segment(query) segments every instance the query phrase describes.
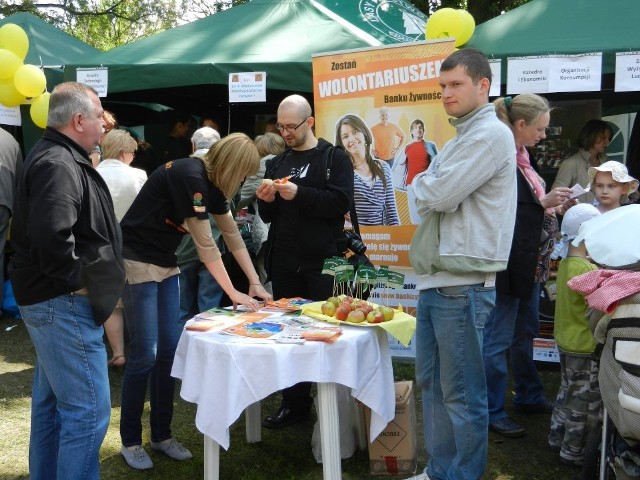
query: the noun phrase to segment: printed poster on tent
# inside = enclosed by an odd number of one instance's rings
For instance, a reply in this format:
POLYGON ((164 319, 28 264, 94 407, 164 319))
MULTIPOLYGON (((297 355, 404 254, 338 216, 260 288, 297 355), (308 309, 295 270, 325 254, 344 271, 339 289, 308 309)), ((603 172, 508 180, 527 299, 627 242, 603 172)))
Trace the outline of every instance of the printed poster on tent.
MULTIPOLYGON (((386 266, 405 275, 403 288, 395 289, 379 283, 369 296, 372 302, 394 306, 402 305, 408 313, 414 314, 417 303, 416 279, 409 262, 408 249, 416 226, 420 221, 412 200, 411 179, 422 168, 420 162, 426 150, 432 157, 455 133, 442 106, 438 71, 443 60, 454 51, 454 40, 449 39, 318 54, 312 57, 316 135, 336 145, 343 145, 350 155, 361 155, 367 150, 381 165, 384 161, 390 169, 392 208, 397 209, 397 223, 372 226, 360 226, 361 234, 367 247, 367 255, 375 266, 386 266), (364 130, 364 146, 354 138, 353 129, 364 130)), ((395 356, 415 356, 415 346, 403 347, 391 344, 395 356)), ((383 213, 385 224, 390 217, 385 206, 383 213)))

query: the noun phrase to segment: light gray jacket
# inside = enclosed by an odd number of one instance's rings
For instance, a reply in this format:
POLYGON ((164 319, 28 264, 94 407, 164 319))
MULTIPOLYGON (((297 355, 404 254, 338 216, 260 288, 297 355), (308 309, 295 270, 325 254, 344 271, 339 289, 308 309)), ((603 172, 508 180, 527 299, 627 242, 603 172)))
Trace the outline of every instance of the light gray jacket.
POLYGON ((416 198, 416 203, 423 222, 416 232, 410 251, 412 265, 418 274, 433 274, 439 272, 450 272, 457 275, 498 272, 506 268, 512 240, 517 202, 516 175, 516 151, 513 132, 497 118, 493 104, 486 104, 463 117, 449 120, 456 129, 457 135, 444 146, 426 171, 416 176, 412 184, 416 198))

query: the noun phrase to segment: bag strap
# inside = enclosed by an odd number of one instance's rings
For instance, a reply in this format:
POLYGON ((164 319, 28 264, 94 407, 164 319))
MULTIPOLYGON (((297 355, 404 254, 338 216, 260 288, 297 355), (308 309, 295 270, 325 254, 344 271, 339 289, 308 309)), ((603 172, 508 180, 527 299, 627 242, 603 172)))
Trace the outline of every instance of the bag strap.
MULTIPOLYGON (((326 173, 326 178, 328 183, 330 175, 333 159, 335 148, 343 148, 341 147, 332 145, 324 151, 323 157, 326 173)), ((359 225, 354 200, 352 199, 349 212, 352 226, 355 232, 360 236, 359 225)))
POLYGON ((265 173, 264 178, 270 179, 274 179, 273 177, 289 152, 292 151, 290 147, 283 152, 279 155, 273 158, 271 166, 265 173))

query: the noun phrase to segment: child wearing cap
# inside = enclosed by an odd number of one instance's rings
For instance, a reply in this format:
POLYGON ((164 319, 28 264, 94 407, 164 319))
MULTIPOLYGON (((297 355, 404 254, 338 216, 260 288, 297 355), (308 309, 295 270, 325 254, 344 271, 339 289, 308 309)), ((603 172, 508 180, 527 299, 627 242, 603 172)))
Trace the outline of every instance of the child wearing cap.
POLYGON ((597 167, 590 167, 588 172, 590 183, 590 190, 594 193, 597 202, 596 206, 601 213, 604 213, 619 207, 630 202, 628 196, 638 189, 638 180, 628 174, 627 168, 621 163, 616 161, 608 161, 597 167))
POLYGON ((571 207, 565 215, 562 224, 562 242, 566 247, 566 254, 562 252, 557 274, 557 292, 554 323, 554 336, 560 353, 561 383, 552 415, 548 443, 550 448, 559 452, 561 463, 572 465, 581 465, 584 457, 584 448, 589 430, 598 426, 598 418, 601 402, 597 379, 598 373, 597 362, 591 359, 596 343, 590 329, 586 315, 588 307, 584 297, 568 288, 567 281, 574 277, 598 268, 588 260, 586 248, 583 241, 576 247, 569 242, 577 236, 580 225, 601 214, 595 206, 585 203, 571 207))

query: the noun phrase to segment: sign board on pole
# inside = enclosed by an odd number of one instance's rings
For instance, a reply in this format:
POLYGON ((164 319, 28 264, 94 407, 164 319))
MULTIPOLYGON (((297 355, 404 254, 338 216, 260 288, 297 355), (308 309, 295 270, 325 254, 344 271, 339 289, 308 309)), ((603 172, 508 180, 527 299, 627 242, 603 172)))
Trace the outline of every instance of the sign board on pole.
POLYGON ((266 72, 241 72, 239 73, 230 73, 228 85, 229 87, 229 103, 254 102, 266 102, 266 72))
POLYGON ((99 97, 106 97, 108 92, 108 69, 105 67, 101 67, 97 68, 76 68, 76 82, 83 83, 92 87, 97 91, 99 97))

